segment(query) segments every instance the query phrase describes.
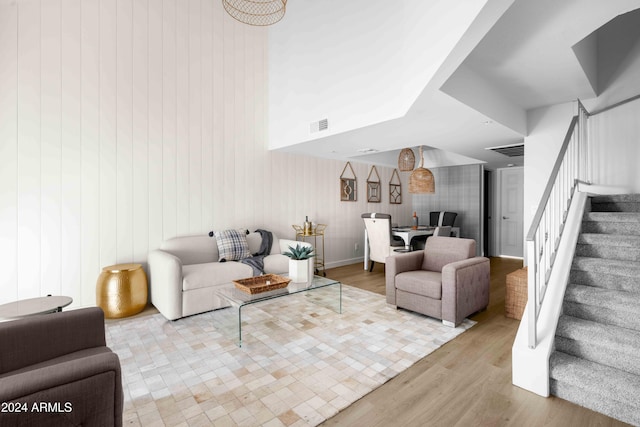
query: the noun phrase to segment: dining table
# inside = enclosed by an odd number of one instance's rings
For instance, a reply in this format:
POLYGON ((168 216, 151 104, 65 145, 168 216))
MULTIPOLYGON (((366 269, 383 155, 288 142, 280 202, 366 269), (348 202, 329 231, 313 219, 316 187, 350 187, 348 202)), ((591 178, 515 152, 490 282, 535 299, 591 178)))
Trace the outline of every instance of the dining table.
POLYGON ((403 239, 405 243, 405 249, 410 250, 411 238, 418 236, 428 236, 433 235, 434 231, 436 227, 428 226, 418 226, 416 229, 410 226, 405 227, 393 227, 391 233, 393 236, 397 236, 403 239))
MULTIPOLYGON (((399 227, 392 227, 391 232, 392 235, 402 238, 405 244, 404 249, 407 252, 411 250, 411 238, 418 236, 428 236, 433 235, 436 226, 419 226, 415 228, 411 226, 401 226, 399 227)), ((365 228, 364 243, 364 269, 369 270, 369 245, 367 232, 365 228)), ((460 227, 452 227, 451 230, 453 237, 459 237, 460 233, 460 227)))

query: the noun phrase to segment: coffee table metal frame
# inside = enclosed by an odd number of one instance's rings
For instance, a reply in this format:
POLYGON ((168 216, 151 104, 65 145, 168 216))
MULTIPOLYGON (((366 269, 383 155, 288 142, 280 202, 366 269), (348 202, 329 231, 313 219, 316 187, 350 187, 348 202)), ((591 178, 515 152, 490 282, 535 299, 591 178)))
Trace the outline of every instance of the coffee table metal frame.
POLYGON ((299 283, 294 282, 290 282, 286 288, 255 294, 249 294, 238 289, 231 283, 219 289, 216 294, 222 297, 234 308, 238 310, 238 314, 237 318, 238 324, 238 347, 242 347, 242 308, 250 305, 269 300, 314 290, 335 286, 339 287, 338 309, 337 313, 342 314, 342 282, 319 276, 314 276, 310 283, 303 282, 299 283))

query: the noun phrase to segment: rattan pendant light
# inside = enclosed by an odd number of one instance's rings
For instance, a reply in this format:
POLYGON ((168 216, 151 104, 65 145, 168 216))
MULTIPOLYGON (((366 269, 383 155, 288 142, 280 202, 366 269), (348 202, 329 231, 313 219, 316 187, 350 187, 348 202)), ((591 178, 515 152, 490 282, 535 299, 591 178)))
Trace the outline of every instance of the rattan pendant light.
POLYGON ((222 0, 223 6, 229 15, 241 22, 249 25, 258 26, 266 26, 274 24, 281 20, 284 16, 286 11, 286 6, 287 0, 222 0))
POLYGON ((409 193, 418 194, 428 193, 435 194, 435 180, 433 174, 430 170, 423 167, 424 163, 422 145, 419 149, 420 157, 420 162, 419 167, 412 171, 409 180, 409 193))
POLYGON ((415 156, 413 150, 410 148, 405 148, 400 151, 398 162, 398 169, 405 172, 412 171, 415 166, 415 156))

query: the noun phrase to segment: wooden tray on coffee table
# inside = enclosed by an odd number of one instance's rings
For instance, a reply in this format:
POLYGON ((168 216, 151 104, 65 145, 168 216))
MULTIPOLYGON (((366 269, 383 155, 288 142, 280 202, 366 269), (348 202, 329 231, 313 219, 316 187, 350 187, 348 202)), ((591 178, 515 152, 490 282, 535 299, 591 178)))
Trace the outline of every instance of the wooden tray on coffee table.
POLYGON ((233 282, 238 289, 249 294, 256 294, 269 291, 285 288, 292 280, 275 274, 266 274, 264 275, 238 280, 234 280, 233 282))

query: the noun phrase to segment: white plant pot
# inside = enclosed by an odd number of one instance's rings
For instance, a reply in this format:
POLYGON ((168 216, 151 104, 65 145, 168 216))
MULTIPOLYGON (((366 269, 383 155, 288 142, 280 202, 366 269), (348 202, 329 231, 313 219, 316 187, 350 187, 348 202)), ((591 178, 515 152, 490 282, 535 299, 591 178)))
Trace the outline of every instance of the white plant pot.
POLYGON ((294 282, 307 282, 309 278, 309 259, 303 260, 297 260, 289 259, 289 278, 294 282))

